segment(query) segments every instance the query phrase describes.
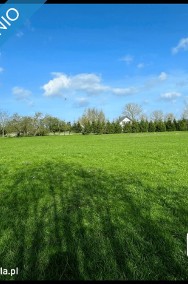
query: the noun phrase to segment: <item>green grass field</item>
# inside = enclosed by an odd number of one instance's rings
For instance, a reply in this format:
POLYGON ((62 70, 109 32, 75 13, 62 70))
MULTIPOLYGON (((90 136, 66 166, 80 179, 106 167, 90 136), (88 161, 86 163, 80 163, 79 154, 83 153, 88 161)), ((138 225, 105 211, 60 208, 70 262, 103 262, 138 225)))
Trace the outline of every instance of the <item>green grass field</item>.
POLYGON ((9 269, 18 267, 20 275, 0 275, 0 280, 17 279, 32 280, 37 279, 54 280, 117 280, 183 280, 188 279, 188 258, 186 254, 186 235, 188 231, 188 132, 168 133, 100 135, 90 135, 86 136, 78 135, 67 136, 19 138, 0 138, 0 267, 9 269))

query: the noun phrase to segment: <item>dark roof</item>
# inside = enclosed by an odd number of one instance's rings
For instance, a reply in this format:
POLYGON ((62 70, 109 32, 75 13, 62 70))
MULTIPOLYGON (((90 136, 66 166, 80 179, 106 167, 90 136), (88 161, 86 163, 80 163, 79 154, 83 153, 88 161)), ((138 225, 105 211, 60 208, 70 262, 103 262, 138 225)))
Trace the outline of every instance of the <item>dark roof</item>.
POLYGON ((127 116, 122 116, 119 118, 119 122, 123 121, 126 117, 127 118, 131 121, 131 119, 127 116))

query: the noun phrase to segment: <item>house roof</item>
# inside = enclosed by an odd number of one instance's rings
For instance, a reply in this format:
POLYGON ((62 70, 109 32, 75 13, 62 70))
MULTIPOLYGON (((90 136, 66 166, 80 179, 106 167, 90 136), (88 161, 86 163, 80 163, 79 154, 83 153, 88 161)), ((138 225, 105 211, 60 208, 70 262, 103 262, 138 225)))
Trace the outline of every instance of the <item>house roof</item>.
POLYGON ((119 118, 119 122, 122 122, 126 119, 130 121, 132 120, 127 116, 123 116, 119 118))

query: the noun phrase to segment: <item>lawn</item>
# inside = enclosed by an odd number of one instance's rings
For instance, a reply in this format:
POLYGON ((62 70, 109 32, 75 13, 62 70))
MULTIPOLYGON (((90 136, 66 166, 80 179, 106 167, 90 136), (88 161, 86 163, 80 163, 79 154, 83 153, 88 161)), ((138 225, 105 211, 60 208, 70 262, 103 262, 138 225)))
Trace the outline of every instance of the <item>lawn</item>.
POLYGON ((0 138, 0 261, 0 267, 9 269, 18 267, 19 275, 0 275, 0 280, 16 279, 29 280, 188 280, 188 258, 186 254, 186 237, 188 230, 188 132, 171 132, 171 133, 92 135, 80 135, 19 138, 0 138))

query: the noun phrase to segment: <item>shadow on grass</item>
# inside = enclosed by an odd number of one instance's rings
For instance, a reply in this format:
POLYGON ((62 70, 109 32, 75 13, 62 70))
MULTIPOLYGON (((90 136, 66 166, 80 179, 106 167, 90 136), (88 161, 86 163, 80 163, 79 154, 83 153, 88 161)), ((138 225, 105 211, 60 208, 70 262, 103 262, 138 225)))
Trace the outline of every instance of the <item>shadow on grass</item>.
POLYGON ((118 177, 93 169, 85 169, 73 164, 53 163, 46 163, 32 168, 31 166, 16 173, 12 178, 12 183, 6 191, 2 191, 0 199, 1 203, 0 256, 0 266, 4 268, 19 268, 19 275, 11 276, 0 276, 1 279, 52 280, 134 280, 187 279, 188 272, 186 254, 186 243, 185 239, 187 226, 186 210, 183 201, 185 197, 182 193, 180 197, 177 209, 167 200, 177 199, 176 192, 168 191, 164 188, 157 191, 144 187, 141 177, 137 178, 132 176, 118 177))

